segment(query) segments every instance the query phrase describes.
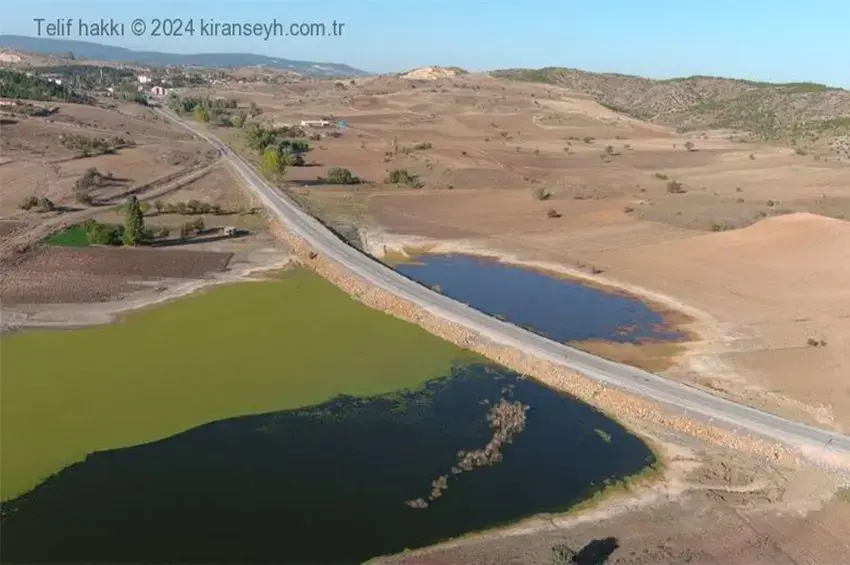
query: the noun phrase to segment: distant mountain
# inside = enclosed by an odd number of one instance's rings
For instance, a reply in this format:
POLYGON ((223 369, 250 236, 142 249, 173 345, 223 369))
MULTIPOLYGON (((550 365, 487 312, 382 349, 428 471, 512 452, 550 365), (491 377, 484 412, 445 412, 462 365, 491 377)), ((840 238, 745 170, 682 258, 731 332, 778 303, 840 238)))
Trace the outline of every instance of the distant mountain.
POLYGON ((264 66, 319 77, 346 76, 365 76, 370 73, 342 64, 300 61, 246 53, 217 53, 179 54, 148 51, 137 51, 125 48, 81 41, 0 34, 0 46, 43 55, 66 55, 72 52, 75 58, 114 62, 131 63, 148 66, 188 66, 229 68, 236 67, 264 66))

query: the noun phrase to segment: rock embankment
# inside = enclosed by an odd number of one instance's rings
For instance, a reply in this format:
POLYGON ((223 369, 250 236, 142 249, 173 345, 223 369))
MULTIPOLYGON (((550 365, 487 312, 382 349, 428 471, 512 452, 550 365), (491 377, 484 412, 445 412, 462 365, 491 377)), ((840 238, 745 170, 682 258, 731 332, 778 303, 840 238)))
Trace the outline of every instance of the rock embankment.
POLYGON ((784 445, 736 433, 701 422, 672 414, 660 404, 599 383, 551 362, 540 360, 517 349, 497 344, 463 327, 438 317, 415 305, 369 283, 345 271, 311 249, 308 244, 282 227, 277 221, 272 221, 271 231, 290 245, 299 261, 367 306, 420 326, 428 331, 461 347, 478 353, 489 359, 521 374, 530 376, 551 387, 570 394, 639 432, 645 429, 646 424, 654 424, 721 446, 744 451, 776 460, 785 459, 790 462, 797 459, 784 445))

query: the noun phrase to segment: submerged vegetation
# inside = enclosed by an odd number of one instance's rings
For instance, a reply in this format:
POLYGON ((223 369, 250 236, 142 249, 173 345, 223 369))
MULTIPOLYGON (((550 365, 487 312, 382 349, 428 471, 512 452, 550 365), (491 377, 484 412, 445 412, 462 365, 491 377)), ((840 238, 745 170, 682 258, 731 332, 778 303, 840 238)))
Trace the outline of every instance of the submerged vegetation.
MULTIPOLYGON (((493 431, 493 436, 484 448, 471 451, 459 451, 457 455, 457 465, 451 468, 451 475, 458 475, 464 472, 472 471, 477 468, 496 465, 504 458, 501 450, 502 444, 510 444, 516 435, 520 434, 526 425, 526 412, 530 407, 518 401, 511 401, 501 398, 498 404, 492 407, 488 413, 487 420, 493 431)), ((449 475, 441 475, 432 482, 432 488, 427 500, 420 498, 409 500, 405 503, 412 508, 427 508, 429 504, 441 496, 448 487, 449 475)))

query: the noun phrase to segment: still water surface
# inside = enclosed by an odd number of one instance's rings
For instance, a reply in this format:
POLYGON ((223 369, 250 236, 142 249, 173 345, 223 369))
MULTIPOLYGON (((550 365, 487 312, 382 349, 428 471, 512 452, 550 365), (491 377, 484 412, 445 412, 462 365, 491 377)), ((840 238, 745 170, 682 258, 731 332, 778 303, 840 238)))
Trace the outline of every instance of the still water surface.
POLYGON ((587 405, 491 364, 457 365, 451 374, 431 381, 418 390, 369 398, 341 397, 314 407, 218 421, 151 444, 94 454, 57 474, 29 493, 2 505, 2 562, 223 563, 355 563, 380 555, 425 546, 448 538, 510 522, 536 513, 561 511, 592 495, 605 483, 633 474, 655 461, 652 453, 642 441, 587 405), (526 427, 511 443, 502 447, 503 462, 450 477, 444 494, 424 509, 411 508, 404 501, 428 496, 433 480, 457 464, 457 451, 482 448, 493 435, 486 418, 489 409, 501 399, 528 404, 526 427))
POLYGON ((415 262, 396 265, 395 270, 429 287, 439 287, 440 292, 488 314, 499 316, 515 324, 560 342, 592 340, 603 340, 623 343, 641 340, 675 340, 683 336, 667 326, 662 316, 635 298, 605 292, 571 280, 485 258, 463 255, 426 255, 415 257, 415 262))

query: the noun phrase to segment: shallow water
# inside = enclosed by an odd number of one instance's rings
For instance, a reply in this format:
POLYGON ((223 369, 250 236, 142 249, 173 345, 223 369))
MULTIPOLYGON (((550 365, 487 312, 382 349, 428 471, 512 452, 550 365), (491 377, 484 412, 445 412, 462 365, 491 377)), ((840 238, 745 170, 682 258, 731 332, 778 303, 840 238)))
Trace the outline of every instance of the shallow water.
POLYGON ((508 321, 560 342, 602 340, 624 343, 642 340, 675 340, 684 336, 666 325, 662 316, 635 298, 607 293, 571 280, 485 258, 463 255, 425 255, 415 257, 415 262, 399 264, 394 268, 399 272, 427 286, 436 287, 445 295, 465 303, 487 314, 499 316, 508 321))
POLYGON ((29 493, 2 505, 3 540, 0 559, 5 562, 353 563, 513 521, 532 514, 563 510, 593 494, 604 482, 633 474, 655 461, 645 443, 587 405, 491 364, 456 366, 450 376, 432 380, 419 390, 369 398, 342 397, 315 407, 218 421, 148 445, 97 453, 64 470, 29 493), (509 445, 502 446, 503 462, 449 477, 448 489, 425 509, 410 508, 404 501, 428 496, 432 481, 457 463, 457 451, 483 448, 492 435, 485 416, 500 398, 528 404, 526 427, 509 445))

